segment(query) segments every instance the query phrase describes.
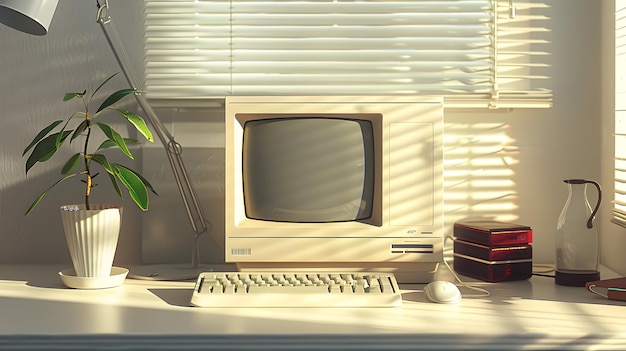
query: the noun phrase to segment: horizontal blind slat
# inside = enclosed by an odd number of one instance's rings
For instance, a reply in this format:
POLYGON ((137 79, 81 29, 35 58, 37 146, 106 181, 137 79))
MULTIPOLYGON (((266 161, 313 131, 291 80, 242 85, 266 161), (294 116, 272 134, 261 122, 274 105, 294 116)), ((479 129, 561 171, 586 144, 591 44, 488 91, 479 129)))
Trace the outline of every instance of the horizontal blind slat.
POLYGON ((426 92, 440 95, 463 96, 456 101, 468 101, 472 95, 478 100, 493 102, 494 77, 498 76, 499 97, 508 104, 532 102, 533 98, 542 107, 551 106, 551 91, 544 86, 549 75, 542 71, 550 68, 540 60, 549 53, 530 49, 528 45, 543 46, 548 41, 535 38, 546 30, 544 26, 528 25, 547 21, 542 5, 517 1, 518 15, 514 18, 507 18, 508 1, 493 10, 491 0, 423 1, 327 1, 241 1, 145 0, 146 58, 146 87, 153 98, 168 98, 221 96, 243 91, 253 94, 413 94, 426 92), (498 63, 494 64, 493 18, 495 14, 502 23, 498 27, 498 63), (540 58, 529 60, 523 57, 540 58))

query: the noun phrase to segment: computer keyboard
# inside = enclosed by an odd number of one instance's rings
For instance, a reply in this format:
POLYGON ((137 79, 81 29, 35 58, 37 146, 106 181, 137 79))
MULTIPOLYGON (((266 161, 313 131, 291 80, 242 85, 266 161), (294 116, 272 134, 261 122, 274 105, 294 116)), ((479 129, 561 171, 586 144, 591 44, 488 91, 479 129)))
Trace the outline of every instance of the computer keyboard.
POLYGON ((352 272, 319 273, 307 272, 204 272, 199 274, 196 282, 191 300, 191 305, 199 307, 390 307, 402 305, 402 299, 396 279, 392 273, 352 272))

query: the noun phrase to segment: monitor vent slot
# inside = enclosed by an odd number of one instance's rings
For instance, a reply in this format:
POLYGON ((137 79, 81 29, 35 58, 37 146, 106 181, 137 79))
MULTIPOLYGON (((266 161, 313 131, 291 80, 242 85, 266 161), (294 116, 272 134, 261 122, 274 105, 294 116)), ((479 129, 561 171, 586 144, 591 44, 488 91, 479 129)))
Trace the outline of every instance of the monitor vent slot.
POLYGON ((231 255, 234 256, 250 256, 251 254, 251 248, 231 248, 231 255))

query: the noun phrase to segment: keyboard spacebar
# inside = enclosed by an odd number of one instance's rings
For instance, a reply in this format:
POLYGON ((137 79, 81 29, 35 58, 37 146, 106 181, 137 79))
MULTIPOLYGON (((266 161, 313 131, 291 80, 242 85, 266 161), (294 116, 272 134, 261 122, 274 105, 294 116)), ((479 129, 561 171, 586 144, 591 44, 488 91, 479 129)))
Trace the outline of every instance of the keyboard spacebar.
POLYGON ((287 294, 302 293, 324 293, 329 294, 328 286, 308 286, 304 285, 296 286, 273 286, 267 285, 265 286, 249 286, 248 293, 252 294, 275 293, 283 293, 287 294))

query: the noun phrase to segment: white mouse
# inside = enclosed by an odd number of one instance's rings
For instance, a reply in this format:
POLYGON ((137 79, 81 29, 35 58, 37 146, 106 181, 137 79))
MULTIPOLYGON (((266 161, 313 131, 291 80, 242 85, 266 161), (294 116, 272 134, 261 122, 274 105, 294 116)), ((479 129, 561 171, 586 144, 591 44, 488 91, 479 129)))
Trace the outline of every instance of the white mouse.
POLYGON ((424 291, 428 300, 432 302, 441 303, 456 303, 460 301, 462 296, 460 291, 458 287, 454 284, 450 282, 441 280, 439 281, 433 281, 425 286, 424 291))

